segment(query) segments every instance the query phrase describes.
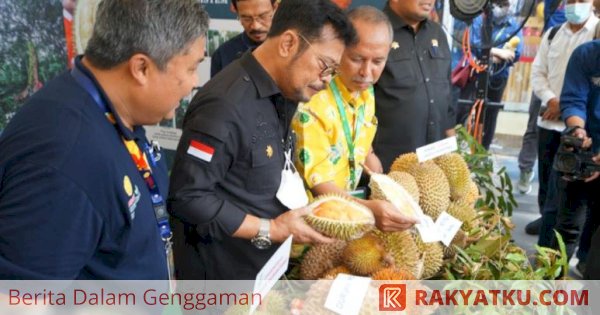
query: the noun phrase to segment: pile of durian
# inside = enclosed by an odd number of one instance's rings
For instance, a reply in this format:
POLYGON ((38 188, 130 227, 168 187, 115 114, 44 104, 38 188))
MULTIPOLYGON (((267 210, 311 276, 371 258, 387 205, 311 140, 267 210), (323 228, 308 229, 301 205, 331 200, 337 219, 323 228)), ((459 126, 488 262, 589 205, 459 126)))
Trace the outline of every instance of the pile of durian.
POLYGON ((371 277, 375 280, 408 280, 432 278, 439 273, 446 259, 452 259, 456 254, 455 246, 462 248, 475 241, 477 236, 471 232, 478 230, 480 225, 475 206, 479 193, 477 185, 473 182, 468 166, 460 154, 451 153, 423 163, 418 162, 416 154, 410 153, 399 156, 394 162, 388 175, 372 174, 370 183, 371 199, 389 201, 406 215, 414 215, 421 212, 435 220, 444 210, 464 223, 448 248, 440 242, 424 243, 414 228, 410 230, 399 232, 383 232, 376 229, 373 215, 368 208, 348 198, 330 195, 317 198, 311 205, 313 213, 306 217, 306 221, 314 228, 325 235, 337 239, 335 243, 314 245, 305 254, 300 266, 300 277, 305 280, 326 279, 334 279, 340 273, 371 277))

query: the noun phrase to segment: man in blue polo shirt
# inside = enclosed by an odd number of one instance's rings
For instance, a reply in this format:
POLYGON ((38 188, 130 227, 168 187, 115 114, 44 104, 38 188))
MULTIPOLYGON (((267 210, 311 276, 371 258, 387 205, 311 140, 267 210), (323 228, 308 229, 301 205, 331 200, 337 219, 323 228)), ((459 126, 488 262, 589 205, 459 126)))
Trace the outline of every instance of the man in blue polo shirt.
POLYGON ((158 148, 154 148, 145 137, 143 125, 154 124, 173 115, 180 99, 189 93, 198 82, 196 68, 204 56, 205 36, 208 26, 208 15, 196 0, 104 0, 99 4, 94 30, 84 55, 76 59, 74 69, 59 76, 34 95, 13 119, 0 138, 0 279, 167 279, 169 275, 165 249, 171 234, 164 203, 168 188, 167 170, 158 148))
MULTIPOLYGON (((562 117, 568 127, 576 128, 572 134, 585 140, 583 146, 592 148, 595 162, 600 164, 600 41, 597 40, 580 45, 572 54, 567 67, 565 78, 560 98, 560 105, 562 117)), ((582 198, 586 198, 590 214, 586 217, 586 207, 571 207, 567 199, 566 204, 562 202, 557 215, 555 228, 561 235, 567 247, 576 245, 577 236, 581 227, 581 221, 585 219, 587 224, 591 224, 590 233, 581 234, 580 246, 589 247, 590 251, 587 256, 587 262, 584 276, 589 279, 600 279, 600 236, 598 229, 600 222, 600 199, 599 195, 600 187, 599 173, 596 173, 586 180, 587 184, 581 187, 586 190, 585 194, 581 194, 582 198), (594 233, 593 238, 590 234, 594 233)))
POLYGON ((211 78, 232 62, 240 57, 245 51, 252 50, 265 41, 271 26, 273 16, 278 4, 277 0, 232 0, 231 3, 237 14, 244 31, 240 34, 232 38, 218 47, 211 57, 211 78))

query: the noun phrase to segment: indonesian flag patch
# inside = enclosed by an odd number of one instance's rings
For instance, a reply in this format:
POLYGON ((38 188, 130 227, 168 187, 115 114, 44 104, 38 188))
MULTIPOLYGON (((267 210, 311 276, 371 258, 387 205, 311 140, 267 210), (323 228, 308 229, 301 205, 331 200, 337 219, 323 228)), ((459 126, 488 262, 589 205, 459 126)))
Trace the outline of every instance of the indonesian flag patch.
POLYGON ((208 145, 201 142, 195 140, 191 140, 188 148, 187 151, 188 154, 207 162, 211 162, 214 152, 214 148, 208 145))

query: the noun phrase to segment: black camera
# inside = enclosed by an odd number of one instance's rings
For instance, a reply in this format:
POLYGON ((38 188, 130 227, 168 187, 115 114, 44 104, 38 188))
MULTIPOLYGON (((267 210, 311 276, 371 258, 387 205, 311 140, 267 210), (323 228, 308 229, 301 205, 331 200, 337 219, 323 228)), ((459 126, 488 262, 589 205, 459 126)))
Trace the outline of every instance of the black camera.
POLYGON ((591 150, 582 148, 584 140, 572 135, 573 131, 577 128, 567 128, 561 137, 561 142, 555 157, 553 167, 557 171, 562 173, 564 177, 570 180, 582 180, 588 178, 595 172, 600 172, 600 165, 595 163, 592 158, 596 155, 591 150))

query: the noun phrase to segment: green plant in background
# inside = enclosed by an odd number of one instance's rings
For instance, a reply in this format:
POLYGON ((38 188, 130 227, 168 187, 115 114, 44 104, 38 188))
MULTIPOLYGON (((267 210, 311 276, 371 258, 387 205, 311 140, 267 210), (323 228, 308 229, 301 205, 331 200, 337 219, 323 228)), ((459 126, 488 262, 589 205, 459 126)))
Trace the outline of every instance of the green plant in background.
POLYGON ((441 278, 453 280, 512 280, 516 279, 529 280, 548 280, 563 277, 568 273, 568 263, 564 244, 560 235, 556 233, 557 238, 560 245, 560 251, 536 246, 537 251, 534 257, 535 265, 531 263, 525 250, 519 247, 511 241, 514 225, 510 219, 513 210, 517 205, 513 195, 511 181, 504 167, 496 171, 490 155, 463 127, 457 127, 457 134, 461 152, 475 177, 475 182, 479 186, 482 196, 476 203, 478 218, 482 223, 476 230, 470 231, 468 235, 477 235, 476 239, 468 246, 463 249, 456 247, 457 255, 453 260, 447 261, 441 278))
POLYGON ((491 209, 499 209, 503 215, 511 216, 513 210, 517 203, 513 195, 513 188, 511 180, 504 166, 495 171, 493 161, 489 152, 469 134, 464 127, 460 126, 456 128, 457 137, 461 154, 466 161, 474 177, 474 181, 478 186, 485 197, 477 202, 478 207, 486 206, 491 209))

